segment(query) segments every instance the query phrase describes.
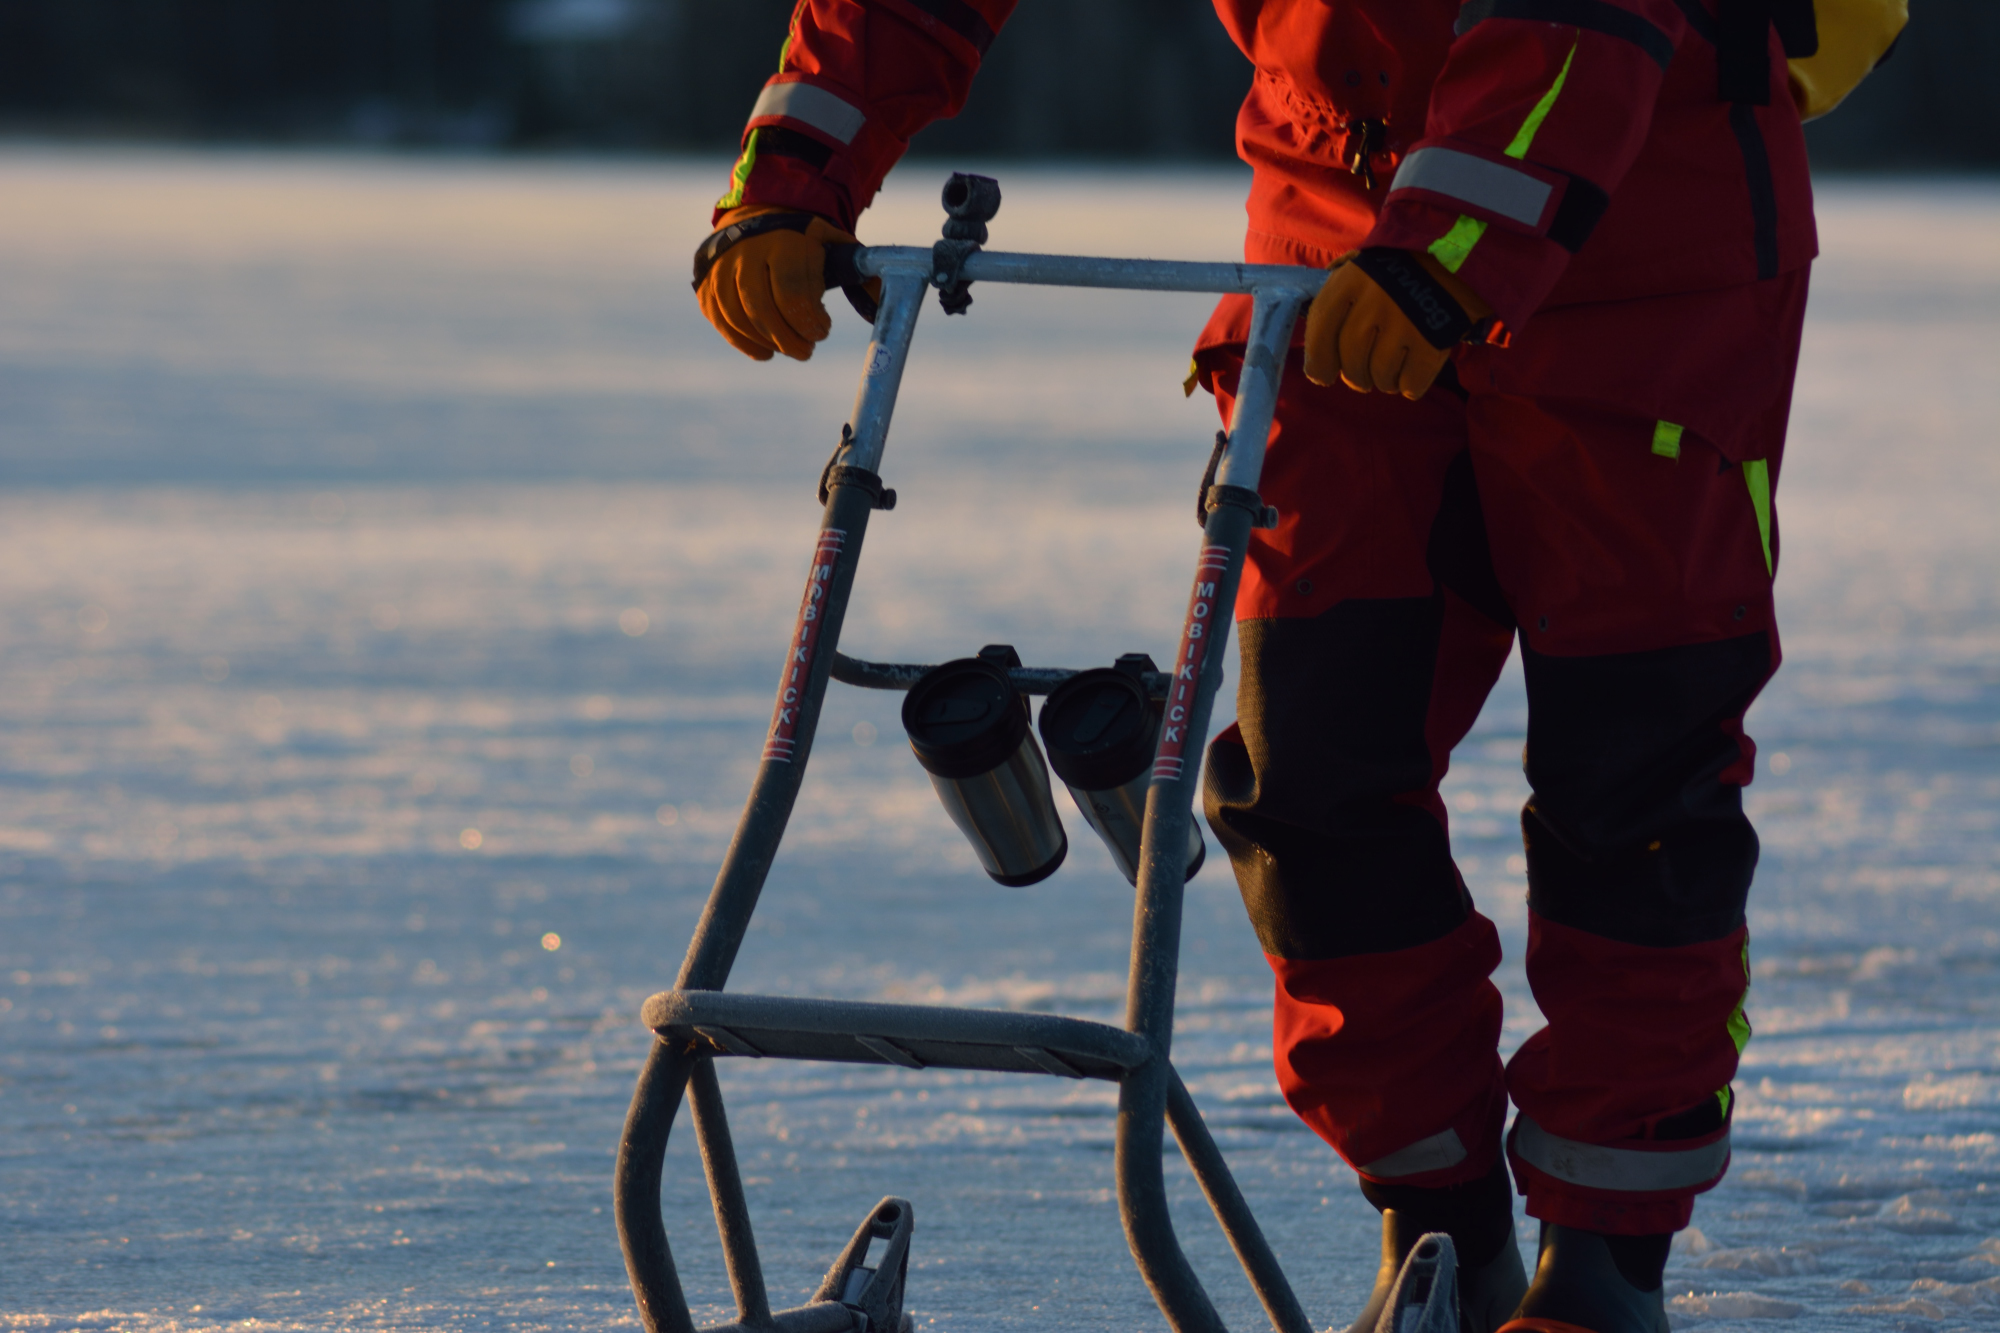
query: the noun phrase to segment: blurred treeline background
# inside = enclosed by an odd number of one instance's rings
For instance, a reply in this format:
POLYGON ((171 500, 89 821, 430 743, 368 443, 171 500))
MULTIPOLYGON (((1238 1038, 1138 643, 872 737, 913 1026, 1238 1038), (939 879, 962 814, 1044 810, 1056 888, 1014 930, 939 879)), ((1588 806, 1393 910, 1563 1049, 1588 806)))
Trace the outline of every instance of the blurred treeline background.
MULTIPOLYGON (((12 135, 537 149, 730 150, 760 84, 772 71, 793 0, 0 0, 0 132, 12 135)), ((1204 0, 1025 0, 993 49, 964 115, 926 131, 916 150, 993 156, 1211 158, 1231 155, 1233 115, 1251 74, 1204 0)), ((2000 0, 1914 0, 1915 17, 1893 57, 1837 114, 1808 129, 1817 163, 1829 167, 1886 170, 2000 166, 2000 0)))

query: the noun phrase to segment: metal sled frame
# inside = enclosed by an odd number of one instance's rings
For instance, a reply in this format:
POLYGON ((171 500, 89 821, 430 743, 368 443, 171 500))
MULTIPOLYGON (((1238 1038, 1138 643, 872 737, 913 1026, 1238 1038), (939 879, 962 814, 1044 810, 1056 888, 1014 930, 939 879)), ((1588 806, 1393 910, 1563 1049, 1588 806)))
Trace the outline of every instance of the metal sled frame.
MULTIPOLYGON (((648 1333, 696 1333, 660 1217, 660 1184, 668 1135, 684 1095, 690 1102, 738 1317, 710 1333, 897 1333, 910 1224, 908 1202, 887 1198, 873 1210, 808 1305, 771 1312, 713 1062, 735 1056, 992 1070, 1118 1082, 1115 1167, 1122 1224, 1139 1269, 1176 1333, 1218 1333, 1224 1326, 1174 1235, 1163 1177, 1163 1128, 1168 1124, 1278 1333, 1314 1333, 1170 1058, 1182 919, 1187 823, 1250 532, 1270 520, 1256 490, 1292 329, 1326 274, 1309 268, 996 253, 949 240, 933 248, 875 247, 853 252, 854 271, 881 280, 881 296, 851 423, 824 476, 824 515, 796 630, 784 664, 771 731, 743 813, 673 988, 648 1000, 643 1021, 657 1033, 625 1123, 616 1169, 615 1206, 624 1259, 648 1333), (1124 1027, 1049 1015, 728 994, 723 991, 800 789, 829 678, 866 688, 907 689, 924 667, 853 661, 836 650, 870 512, 894 503, 878 473, 918 313, 931 286, 962 299, 968 282, 1251 294, 1255 310, 1232 421, 1203 500, 1205 520, 1192 593, 1173 670, 1149 681, 1167 709, 1146 808, 1124 1027), (865 1265, 871 1237, 889 1242, 875 1267, 865 1265)), ((1017 667, 1013 679, 1027 693, 1045 694, 1071 672, 1017 667)))

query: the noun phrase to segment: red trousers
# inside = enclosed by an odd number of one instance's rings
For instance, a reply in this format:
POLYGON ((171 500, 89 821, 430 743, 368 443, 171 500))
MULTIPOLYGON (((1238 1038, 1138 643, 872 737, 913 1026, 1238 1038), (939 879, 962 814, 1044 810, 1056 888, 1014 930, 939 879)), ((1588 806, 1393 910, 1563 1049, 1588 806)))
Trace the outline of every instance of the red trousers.
MULTIPOLYGON (((1777 477, 1798 335, 1797 320, 1769 334, 1791 346, 1780 381, 1726 442, 1604 402, 1503 392, 1474 364, 1464 389, 1439 387, 1420 402, 1309 384, 1292 354, 1260 490, 1281 521, 1254 536, 1239 598, 1238 720, 1211 744, 1203 796, 1275 975, 1276 1076, 1291 1107, 1368 1179, 1438 1186, 1477 1179, 1493 1166, 1509 1097, 1520 1110, 1507 1147, 1531 1216, 1603 1232, 1642 1234, 1679 1229, 1728 1165, 1729 1083, 1748 1032, 1741 1008, 1748 982, 1744 908, 1758 845, 1740 803, 1755 757, 1741 718, 1780 660, 1771 594, 1779 541, 1769 497, 1777 477), (1547 1022, 1501 1069, 1497 932, 1475 909, 1452 860, 1439 783, 1518 637, 1531 706, 1525 767, 1534 793, 1522 815, 1529 871, 1528 978, 1547 1022)), ((1226 417, 1240 360, 1221 348, 1205 364, 1226 417)))

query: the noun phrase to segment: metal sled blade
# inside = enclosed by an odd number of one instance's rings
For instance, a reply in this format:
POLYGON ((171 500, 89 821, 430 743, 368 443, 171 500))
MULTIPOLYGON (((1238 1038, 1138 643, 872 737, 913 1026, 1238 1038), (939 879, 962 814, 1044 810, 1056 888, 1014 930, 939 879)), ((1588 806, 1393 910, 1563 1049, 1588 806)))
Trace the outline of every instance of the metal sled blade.
POLYGON ((836 1259, 808 1304, 768 1315, 765 1320, 705 1326, 698 1333, 908 1333, 909 1320, 902 1310, 910 1242, 913 1232, 913 1210, 908 1200, 889 1196, 872 1208, 836 1259))
POLYGON ((701 1327, 697 1333, 861 1333, 865 1326, 859 1313, 838 1302, 813 1303, 772 1314, 767 1323, 751 1324, 736 1322, 701 1327))
POLYGON ((910 1242, 913 1232, 913 1211, 910 1201, 892 1196, 884 1198, 871 1212, 829 1270, 814 1297, 814 1302, 839 1301, 867 1321, 856 1325, 856 1333, 901 1333, 906 1317, 902 1310, 910 1242))
POLYGON ((1435 1232, 1424 1234, 1412 1248, 1393 1289, 1391 1297, 1372 1333, 1459 1333, 1455 1248, 1448 1234, 1435 1232))

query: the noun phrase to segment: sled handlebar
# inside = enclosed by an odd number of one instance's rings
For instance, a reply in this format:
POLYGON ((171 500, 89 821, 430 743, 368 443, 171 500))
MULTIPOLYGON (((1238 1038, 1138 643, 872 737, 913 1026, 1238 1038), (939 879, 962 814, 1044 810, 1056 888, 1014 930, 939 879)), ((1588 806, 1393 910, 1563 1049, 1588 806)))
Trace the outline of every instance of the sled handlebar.
POLYGON ((966 281, 1138 290, 1262 294, 1309 300, 1326 281, 1326 270, 1301 266, 1177 261, 1017 253, 981 250, 963 257, 958 275, 938 270, 934 249, 908 246, 841 247, 838 259, 829 253, 828 285, 847 286, 835 278, 863 279, 909 274, 939 287, 960 276, 966 281))

